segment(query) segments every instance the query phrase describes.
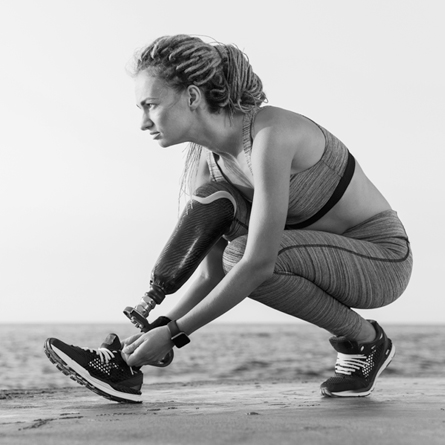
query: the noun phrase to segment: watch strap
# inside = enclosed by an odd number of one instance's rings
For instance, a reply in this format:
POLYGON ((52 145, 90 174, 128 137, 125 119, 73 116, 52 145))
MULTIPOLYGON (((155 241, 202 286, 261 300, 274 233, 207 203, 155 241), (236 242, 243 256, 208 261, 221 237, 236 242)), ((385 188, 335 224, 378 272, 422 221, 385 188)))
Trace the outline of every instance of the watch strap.
POLYGON ((169 329, 171 335, 171 339, 177 348, 180 348, 184 346, 189 343, 190 343, 190 341, 189 337, 185 333, 180 330, 175 320, 171 320, 167 325, 169 329))

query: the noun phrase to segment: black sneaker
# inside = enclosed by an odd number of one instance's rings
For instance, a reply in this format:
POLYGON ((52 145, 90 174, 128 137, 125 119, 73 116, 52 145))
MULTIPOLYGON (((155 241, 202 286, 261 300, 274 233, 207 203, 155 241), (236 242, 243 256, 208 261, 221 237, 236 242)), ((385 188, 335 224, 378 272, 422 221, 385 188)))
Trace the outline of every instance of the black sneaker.
POLYGON ((143 374, 139 368, 128 366, 121 356, 121 342, 116 334, 110 334, 101 346, 97 350, 69 345, 55 338, 50 338, 46 340, 44 347, 45 352, 51 362, 55 364, 59 370, 80 384, 85 386, 92 391, 110 400, 127 403, 141 403, 141 389, 143 381, 143 374))
POLYGON ((344 337, 331 337, 330 342, 334 348, 338 352, 337 361, 335 367, 335 376, 330 378, 321 385, 321 394, 326 396, 335 397, 361 397, 368 396, 374 389, 376 380, 383 370, 388 366, 395 354, 395 348, 392 343, 378 323, 372 320, 367 320, 372 323, 377 333, 377 338, 373 342, 359 345, 357 342, 348 340, 344 337))

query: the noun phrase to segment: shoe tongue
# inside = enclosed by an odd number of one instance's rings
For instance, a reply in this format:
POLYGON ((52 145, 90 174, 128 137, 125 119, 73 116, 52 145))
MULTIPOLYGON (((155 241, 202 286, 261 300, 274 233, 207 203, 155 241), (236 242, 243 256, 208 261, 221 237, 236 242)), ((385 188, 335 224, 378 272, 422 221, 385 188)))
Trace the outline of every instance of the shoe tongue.
POLYGON ((345 354, 355 354, 360 352, 360 348, 357 342, 349 340, 348 340, 344 337, 331 337, 329 340, 334 349, 338 352, 345 354))
POLYGON ((110 332, 100 347, 105 348, 111 351, 120 351, 122 347, 119 338, 116 334, 110 332))

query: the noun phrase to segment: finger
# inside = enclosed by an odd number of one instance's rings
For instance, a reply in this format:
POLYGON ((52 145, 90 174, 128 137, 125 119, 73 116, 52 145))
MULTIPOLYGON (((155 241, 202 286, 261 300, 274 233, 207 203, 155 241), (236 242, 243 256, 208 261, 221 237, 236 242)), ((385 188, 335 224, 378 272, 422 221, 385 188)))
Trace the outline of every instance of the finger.
POLYGON ((121 355, 125 362, 130 366, 128 362, 129 362, 130 356, 122 351, 121 350, 121 355))
POLYGON ((141 366, 147 363, 144 360, 144 352, 143 348, 136 348, 134 352, 129 355, 126 355, 126 361, 129 366, 141 366))
POLYGON ((132 367, 133 366, 142 366, 142 362, 141 364, 134 355, 129 355, 131 356, 126 356, 126 361, 128 365, 128 366, 132 367))
POLYGON ((143 337, 139 337, 130 344, 126 345, 122 350, 123 353, 128 355, 131 354, 144 342, 144 338, 143 337))
POLYGON ((123 347, 127 346, 137 340, 142 334, 143 333, 139 333, 125 339, 121 341, 121 343, 123 347))

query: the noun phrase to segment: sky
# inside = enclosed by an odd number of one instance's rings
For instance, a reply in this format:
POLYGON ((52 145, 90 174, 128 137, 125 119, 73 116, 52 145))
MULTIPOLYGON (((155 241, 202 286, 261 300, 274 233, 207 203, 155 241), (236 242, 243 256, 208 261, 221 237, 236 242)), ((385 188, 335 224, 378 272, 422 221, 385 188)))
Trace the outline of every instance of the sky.
MULTIPOLYGON (((0 206, 0 323, 125 322, 123 307, 136 304, 148 287, 151 269, 177 221, 179 183, 183 162, 183 145, 163 149, 140 129, 140 112, 135 105, 133 82, 124 69, 136 50, 162 35, 183 33, 208 36, 225 43, 234 43, 247 54, 256 73, 261 77, 270 104, 306 115, 331 131, 346 144, 375 185, 382 191, 401 218, 410 237, 414 255, 414 269, 410 285, 401 298, 386 308, 358 312, 382 323, 445 323, 444 261, 444 186, 445 50, 444 5, 443 1, 381 0, 278 0, 262 3, 255 0, 217 2, 172 0, 168 2, 99 0, 1 0, 0 5, 0 206)), ((223 322, 295 322, 294 318, 247 300, 219 319, 223 322)), ((154 310, 154 316, 161 315, 179 299, 187 285, 154 310)))

